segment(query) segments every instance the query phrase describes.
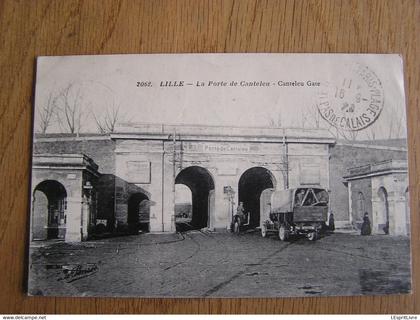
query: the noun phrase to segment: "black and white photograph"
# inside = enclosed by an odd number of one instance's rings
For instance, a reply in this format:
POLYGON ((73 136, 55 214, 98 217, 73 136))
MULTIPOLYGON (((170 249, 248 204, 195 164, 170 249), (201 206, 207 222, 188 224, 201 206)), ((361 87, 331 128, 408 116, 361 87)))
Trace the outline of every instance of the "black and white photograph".
POLYGON ((143 297, 294 297, 411 294, 410 216, 407 150, 407 123, 402 57, 394 54, 134 54, 126 55, 47 56, 37 58, 34 107, 28 273, 28 296, 143 297))

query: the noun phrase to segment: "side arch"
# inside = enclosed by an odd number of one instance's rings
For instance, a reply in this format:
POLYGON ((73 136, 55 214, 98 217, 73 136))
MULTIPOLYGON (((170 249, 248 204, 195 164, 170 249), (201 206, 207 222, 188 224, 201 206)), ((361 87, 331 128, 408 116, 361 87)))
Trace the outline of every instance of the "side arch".
POLYGON ((379 203, 377 221, 377 228, 379 233, 382 233, 389 234, 390 223, 389 216, 389 210, 388 193, 385 187, 381 186, 378 190, 377 195, 378 193, 379 203))
POLYGON ((65 238, 67 218, 67 191, 63 184, 55 180, 44 180, 35 187, 33 192, 32 215, 32 240, 63 239, 65 238))
POLYGON ((239 203, 242 202, 246 212, 249 212, 250 216, 250 222, 249 227, 254 228, 260 226, 260 221, 261 203, 260 199, 264 190, 269 189, 275 189, 277 182, 273 174, 269 169, 262 167, 252 167, 243 172, 238 182, 238 199, 239 203))
MULTIPOLYGON (((207 169, 199 166, 191 166, 183 169, 178 173, 175 179, 175 184, 184 184, 191 190, 192 200, 192 212, 191 221, 186 227, 185 225, 181 228, 194 229, 200 229, 209 226, 209 220, 212 213, 210 212, 211 208, 214 208, 214 196, 215 185, 213 176, 207 169)), ((179 229, 182 226, 178 226, 179 229)))
POLYGON ((144 232, 149 232, 150 214, 150 202, 148 196, 144 193, 138 192, 130 195, 128 199, 128 212, 127 221, 130 234, 137 234, 140 230, 144 232))

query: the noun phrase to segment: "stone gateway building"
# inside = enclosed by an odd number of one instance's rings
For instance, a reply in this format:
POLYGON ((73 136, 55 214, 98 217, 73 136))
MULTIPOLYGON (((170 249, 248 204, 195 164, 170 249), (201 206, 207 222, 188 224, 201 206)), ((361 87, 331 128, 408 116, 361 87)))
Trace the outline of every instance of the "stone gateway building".
POLYGON ((86 240, 95 227, 96 215, 96 192, 93 186, 96 186, 99 177, 98 166, 88 156, 81 154, 44 154, 34 155, 32 166, 32 210, 31 214, 32 240, 59 239, 64 239, 68 241, 75 241, 86 240))
POLYGON ((403 160, 388 160, 380 162, 349 169, 349 175, 345 177, 348 184, 349 199, 349 203, 352 213, 349 217, 353 223, 359 227, 362 223, 363 215, 367 213, 372 223, 372 232, 376 234, 384 234, 401 235, 410 233, 410 225, 407 162, 403 160))
MULTIPOLYGON (((175 213, 176 204, 186 199, 176 199, 176 188, 182 184, 190 191, 191 215, 187 221, 191 228, 228 229, 238 202, 243 202, 246 211, 250 213, 250 227, 259 227, 264 211, 269 210, 270 192, 275 189, 295 188, 301 185, 322 187, 330 190, 331 205, 336 217, 336 225, 345 227, 352 224, 351 213, 352 207, 340 207, 343 202, 348 204, 348 183, 352 178, 341 173, 348 169, 334 153, 339 144, 328 131, 320 129, 297 129, 167 125, 123 124, 111 135, 72 135, 58 134, 36 135, 34 143, 31 221, 32 229, 32 240, 61 239, 68 241, 80 241, 100 233, 112 234, 118 233, 159 232, 175 232, 179 220, 175 213), (339 178, 336 173, 338 167, 342 167, 339 178), (331 185, 337 186, 339 192, 335 192, 331 185)), ((393 228, 394 232, 404 232, 399 228, 393 228)), ((382 161, 383 152, 376 155, 382 161)))

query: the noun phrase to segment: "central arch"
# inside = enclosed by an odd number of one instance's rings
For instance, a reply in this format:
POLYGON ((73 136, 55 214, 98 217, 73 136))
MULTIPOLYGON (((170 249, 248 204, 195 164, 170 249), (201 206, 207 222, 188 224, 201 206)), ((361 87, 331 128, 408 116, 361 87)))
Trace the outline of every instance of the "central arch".
POLYGON ((260 199, 261 195, 264 190, 269 189, 275 188, 276 182, 274 177, 272 173, 268 169, 261 167, 254 167, 245 171, 241 176, 238 183, 238 198, 239 202, 243 202, 245 211, 250 213, 250 223, 249 227, 252 228, 258 227, 260 223, 260 199))
POLYGON ((65 187, 59 182, 55 180, 45 180, 37 185, 33 193, 33 220, 32 224, 33 240, 59 239, 65 239, 66 222, 67 193, 65 187))
POLYGON ((213 207, 214 197, 214 181, 211 175, 207 169, 197 166, 193 166, 183 169, 176 177, 175 184, 182 184, 187 186, 191 190, 192 206, 192 212, 191 221, 189 224, 189 229, 200 229, 209 226, 210 209, 213 207))

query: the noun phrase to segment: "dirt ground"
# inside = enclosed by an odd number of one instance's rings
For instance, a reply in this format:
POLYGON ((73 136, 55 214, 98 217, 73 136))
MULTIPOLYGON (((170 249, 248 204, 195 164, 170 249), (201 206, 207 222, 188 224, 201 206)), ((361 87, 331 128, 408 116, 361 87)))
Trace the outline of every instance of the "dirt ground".
POLYGON ((78 296, 132 296, 213 297, 253 297, 394 294, 410 292, 410 254, 409 239, 405 237, 377 236, 365 236, 338 233, 327 235, 313 243, 304 238, 296 238, 283 243, 274 235, 264 238, 257 232, 249 232, 237 235, 226 232, 212 232, 190 231, 176 234, 146 234, 91 241, 78 244, 35 242, 30 247, 29 294, 36 295, 78 296))

